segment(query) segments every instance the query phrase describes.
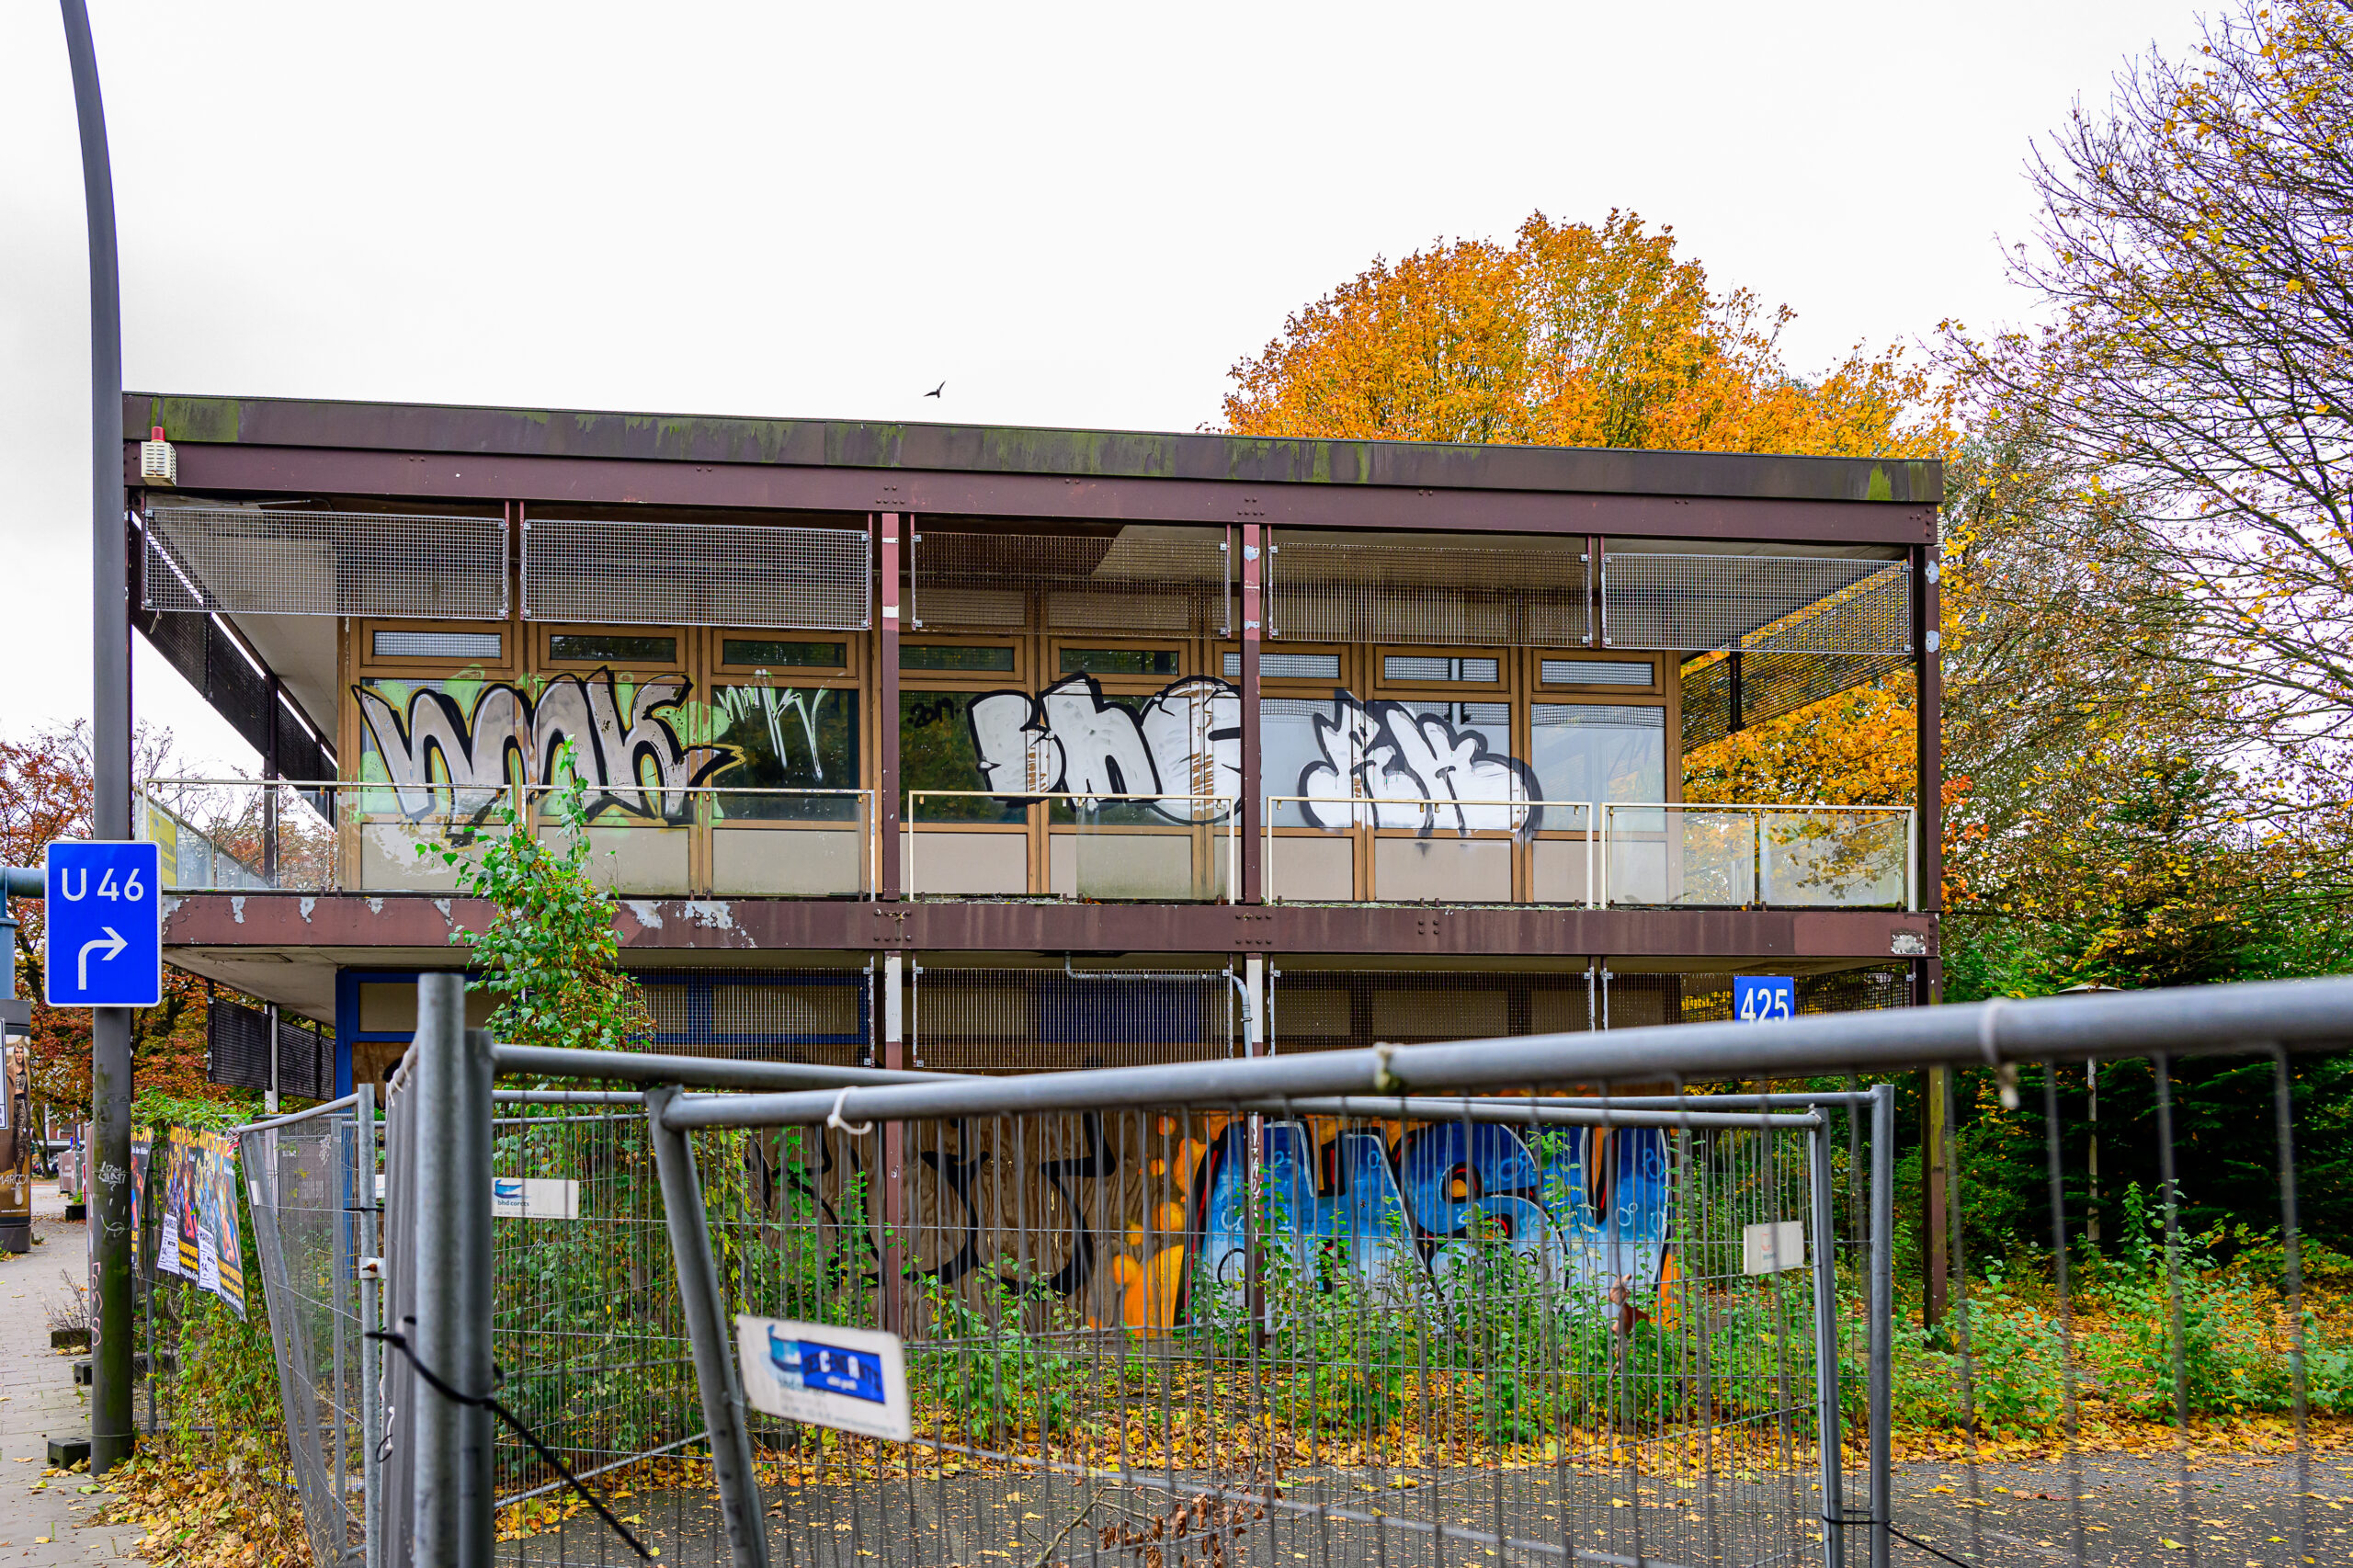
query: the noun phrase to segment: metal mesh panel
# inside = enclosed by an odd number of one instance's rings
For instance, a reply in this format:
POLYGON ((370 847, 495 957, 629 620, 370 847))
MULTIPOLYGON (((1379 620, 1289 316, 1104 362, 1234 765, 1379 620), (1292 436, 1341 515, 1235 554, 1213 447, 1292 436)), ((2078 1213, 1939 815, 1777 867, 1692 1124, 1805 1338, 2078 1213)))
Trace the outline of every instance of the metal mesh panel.
POLYGON ((1686 755, 1726 737, 1736 729, 1767 722, 1906 667, 1908 655, 1762 652, 1741 653, 1740 715, 1732 714, 1733 683, 1728 657, 1685 665, 1681 677, 1682 749, 1686 755))
MULTIPOLYGON (((1733 975, 1728 971, 1681 973, 1607 974, 1599 994, 1609 1028, 1628 1028, 1661 1024, 1727 1022, 1733 1020, 1733 975)), ((1911 1006, 1909 974, 1900 965, 1796 976, 1797 1012, 1808 1016, 1911 1006)))
POLYGON ((1574 552, 1484 544, 1321 542, 1291 536, 1270 551, 1267 568, 1268 636, 1293 641, 1555 646, 1584 643, 1586 637, 1586 566, 1574 552))
POLYGON ((1449 971, 1409 971, 1274 969, 1269 977, 1268 1037, 1277 1054, 1369 1047, 1377 1042, 1404 1043, 1570 1032, 1592 1028, 1591 988, 1581 967, 1548 972, 1449 971))
POLYGON ((525 525, 523 539, 523 614, 527 619, 620 624, 699 625, 847 631, 867 629, 870 620, 870 540, 862 529, 531 518, 525 525))
POLYGON ((1610 553, 1604 560, 1604 643, 1610 647, 1669 649, 1688 652, 1732 650, 1897 655, 1910 651, 1909 562, 1842 558, 1610 553))
MULTIPOLYGON (((265 1011, 215 999, 207 1009, 207 1079, 214 1085, 266 1091, 271 1086, 268 1017, 265 1011)), ((334 1042, 313 1028, 283 1017, 278 1019, 278 1086, 283 1095, 326 1101, 335 1096, 335 1061, 334 1042)))
POLYGON ((251 1089, 267 1089, 269 1077, 269 1052, 267 1015, 256 1009, 216 1000, 207 1009, 207 1081, 216 1085, 251 1089))
POLYGON ((372 1471, 370 1371, 378 1356, 362 1335, 373 1325, 362 1303, 358 1261, 380 1251, 373 1199, 376 1164, 373 1116, 363 1097, 358 1114, 347 1106, 294 1122, 244 1131, 241 1146, 286 1425, 287 1444, 315 1563, 347 1563, 362 1555, 362 1473, 372 1471))
POLYGON ((1140 635, 1229 635, 1231 629, 1228 554, 1219 530, 1134 526, 1113 535, 962 533, 927 529, 912 537, 909 557, 909 608, 912 630, 983 631, 1018 629, 1029 623, 1031 594, 1042 596, 1044 627, 1050 631, 1089 631, 1140 635))
POLYGON ((911 1034, 915 1065, 945 1072, 1003 1074, 1135 1065, 1222 1058, 1239 1053, 1233 989, 1229 971, 1080 971, 915 968, 911 1034))
POLYGON ((648 1049, 669 1053, 733 1059, 856 1065, 868 1061, 871 1036, 872 979, 869 969, 643 972, 635 977, 642 988, 656 1031, 648 1049))
POLYGON ((506 524, 498 517, 246 510, 234 508, 172 507, 153 509, 146 517, 143 602, 148 609, 247 614, 395 616, 424 619, 502 619, 508 614, 506 524))

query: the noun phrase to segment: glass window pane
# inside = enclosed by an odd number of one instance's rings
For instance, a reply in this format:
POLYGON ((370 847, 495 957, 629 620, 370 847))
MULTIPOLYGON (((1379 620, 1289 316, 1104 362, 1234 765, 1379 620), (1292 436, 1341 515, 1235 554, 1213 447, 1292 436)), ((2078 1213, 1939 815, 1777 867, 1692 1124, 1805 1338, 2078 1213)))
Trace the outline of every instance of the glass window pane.
POLYGON ((901 644, 900 667, 905 670, 1003 673, 1011 673, 1015 667, 1015 651, 1010 645, 990 646, 914 644, 901 644))
MULTIPOLYGON (((1290 699, 1264 699, 1261 704, 1261 767, 1265 790, 1271 795, 1308 794, 1348 796, 1351 792, 1349 775, 1357 759, 1336 702, 1290 699), (1345 749, 1349 767, 1333 768, 1318 738, 1317 720, 1337 732, 1333 744, 1345 749)), ((1279 826, 1307 825, 1298 803, 1283 803, 1276 808, 1271 820, 1279 826)), ((1331 808, 1324 814, 1346 821, 1345 808, 1331 808)))
POLYGON ((1173 650, 1129 649, 1086 649, 1066 647, 1061 650, 1060 667, 1061 674, 1085 674, 1175 676, 1179 671, 1179 655, 1173 650))
POLYGON ((502 656, 503 640, 500 631, 379 631, 372 632, 372 653, 376 658, 413 657, 442 659, 465 659, 496 663, 502 656))
POLYGON ((1552 704, 1539 703, 1531 707, 1532 761, 1544 798, 1554 801, 1653 802, 1664 800, 1665 769, 1665 709, 1660 707, 1552 704))
MULTIPOLYGON (((899 714, 902 782, 906 790, 976 790, 986 788, 969 715, 971 705, 985 693, 901 691, 899 714)), ((915 801, 912 819, 918 824, 943 822, 1024 822, 1026 807, 986 797, 934 797, 915 801)))
POLYGON ((732 819, 784 820, 840 820, 857 815, 855 795, 767 795, 753 792, 765 790, 854 790, 858 784, 858 692, 852 689, 735 685, 714 687, 710 742, 731 752, 735 760, 708 780, 721 793, 715 800, 718 815, 732 819))
POLYGON ((636 634, 575 634, 557 633, 550 636, 549 647, 551 659, 571 662, 613 662, 676 664, 677 640, 673 636, 636 634))
MULTIPOLYGON (((1261 679, 1339 680, 1340 659, 1337 653, 1262 652, 1260 662, 1261 679)), ((1222 655, 1223 676, 1230 681, 1238 681, 1241 676, 1241 653, 1230 651, 1222 655)))
POLYGON ((1648 661, 1623 661, 1547 659, 1540 662, 1540 679, 1546 685, 1650 687, 1655 683, 1654 665, 1648 661))
POLYGON ((722 640, 722 663, 729 665, 773 667, 801 667, 838 668, 846 665, 846 644, 841 642, 799 642, 728 638, 722 640))
POLYGON ((1499 679, 1499 661, 1492 657, 1462 657, 1434 655, 1383 655, 1383 678, 1392 682, 1469 682, 1493 685, 1499 679))

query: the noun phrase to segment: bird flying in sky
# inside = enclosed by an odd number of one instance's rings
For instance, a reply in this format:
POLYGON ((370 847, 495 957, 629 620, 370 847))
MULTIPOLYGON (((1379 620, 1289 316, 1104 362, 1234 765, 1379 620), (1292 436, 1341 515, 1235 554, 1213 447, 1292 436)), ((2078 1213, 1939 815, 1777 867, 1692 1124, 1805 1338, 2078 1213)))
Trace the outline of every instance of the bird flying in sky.
POLYGON ((944 380, 932 390, 923 395, 928 398, 938 398, 942 396, 945 383, 944 380))

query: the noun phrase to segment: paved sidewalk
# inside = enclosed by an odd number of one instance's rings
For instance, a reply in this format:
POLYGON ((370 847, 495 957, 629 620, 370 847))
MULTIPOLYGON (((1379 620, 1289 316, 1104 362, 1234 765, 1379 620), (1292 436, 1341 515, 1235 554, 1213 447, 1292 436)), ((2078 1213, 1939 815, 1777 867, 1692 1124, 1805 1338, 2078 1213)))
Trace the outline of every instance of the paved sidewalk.
POLYGON ((63 1201, 53 1182, 34 1187, 34 1233, 40 1240, 26 1255, 0 1257, 0 1567, 131 1562, 140 1531, 125 1527, 87 1528, 82 1523, 110 1499, 104 1492, 85 1493, 86 1473, 46 1476, 46 1437, 87 1435, 87 1398, 73 1381, 74 1355, 54 1354, 50 1346, 49 1303, 63 1301, 68 1289, 61 1272, 79 1278, 86 1268, 85 1226, 62 1221, 63 1201))

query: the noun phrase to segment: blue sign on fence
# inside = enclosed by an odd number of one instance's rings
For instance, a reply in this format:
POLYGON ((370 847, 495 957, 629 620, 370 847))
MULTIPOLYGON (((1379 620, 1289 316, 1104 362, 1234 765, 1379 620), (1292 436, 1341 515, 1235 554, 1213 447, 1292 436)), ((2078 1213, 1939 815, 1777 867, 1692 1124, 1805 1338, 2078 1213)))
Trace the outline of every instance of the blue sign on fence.
POLYGON ((1735 976, 1733 989, 1734 1017, 1738 1021, 1750 1022, 1791 1018, 1794 1015, 1794 983, 1792 977, 1756 976, 1735 976))
POLYGON ((150 842, 58 842, 48 845, 45 858, 46 997, 51 1006, 148 1007, 160 1005, 162 979, 159 846, 150 842))

